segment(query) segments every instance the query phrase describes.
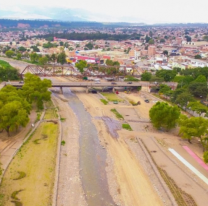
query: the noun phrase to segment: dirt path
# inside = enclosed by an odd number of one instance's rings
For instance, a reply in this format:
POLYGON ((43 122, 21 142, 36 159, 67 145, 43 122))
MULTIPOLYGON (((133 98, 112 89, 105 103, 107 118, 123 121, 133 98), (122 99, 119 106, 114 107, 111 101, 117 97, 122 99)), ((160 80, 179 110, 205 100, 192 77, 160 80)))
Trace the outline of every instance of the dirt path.
POLYGON ((8 164, 9 160, 10 162, 11 157, 19 146, 20 145, 21 145, 24 139, 30 130, 32 129, 31 124, 33 124, 35 122, 37 115, 35 111, 36 110, 32 110, 30 116, 29 115, 30 120, 26 127, 25 128, 21 128, 18 130, 20 130, 17 134, 13 133, 12 135, 12 132, 9 138, 6 132, 4 132, 0 133, 0 161, 2 164, 2 168, 5 169, 8 164))
MULTIPOLYGON (((114 140, 109 133, 103 121, 95 119, 93 121, 99 133, 99 137, 103 143, 105 143, 106 148, 110 155, 113 160, 114 166, 114 170, 118 188, 111 189, 111 192, 113 192, 112 196, 119 196, 120 199, 123 205, 127 206, 136 205, 134 206, 141 205, 145 206, 156 205, 163 205, 148 177, 143 170, 141 166, 136 158, 132 153, 128 147, 123 139, 130 135, 130 131, 121 130, 119 133, 119 138, 114 140)), ((82 102, 89 113, 94 117, 101 116, 105 116, 114 117, 110 110, 110 106, 106 107, 102 105, 102 104, 93 94, 77 93, 77 95, 82 102)), ((111 183, 109 183, 109 187, 111 187, 111 183)), ((113 104, 111 108, 115 107, 113 104)))
POLYGON ((59 95, 60 98, 54 97, 54 101, 56 105, 57 105, 59 109, 59 113, 62 118, 67 118, 62 123, 62 140, 65 141, 65 145, 61 146, 60 159, 60 169, 58 187, 58 191, 57 206, 83 206, 87 205, 85 199, 81 184, 81 181, 79 175, 79 124, 77 119, 75 115, 69 106, 66 99, 63 95, 59 95))

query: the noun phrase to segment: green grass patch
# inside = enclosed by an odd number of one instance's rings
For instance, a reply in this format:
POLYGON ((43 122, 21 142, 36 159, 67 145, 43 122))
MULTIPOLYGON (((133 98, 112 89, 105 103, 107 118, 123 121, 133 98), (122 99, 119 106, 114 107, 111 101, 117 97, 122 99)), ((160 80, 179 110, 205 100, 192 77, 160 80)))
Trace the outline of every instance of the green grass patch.
POLYGON ((60 118, 61 122, 63 122, 67 119, 62 117, 60 118))
POLYGON ((19 198, 17 196, 19 193, 23 191, 24 190, 17 190, 19 191, 15 191, 11 194, 11 198, 15 200, 19 200, 19 198))
POLYGON ((0 66, 4 68, 4 69, 7 68, 13 68, 8 62, 1 60, 0 61, 0 66))
POLYGON ((125 123, 126 124, 122 124, 122 128, 130 131, 133 131, 130 125, 125 123))
POLYGON ((44 119, 57 119, 58 117, 57 110, 56 106, 55 108, 52 102, 53 101, 47 101, 49 102, 46 102, 45 106, 46 110, 45 114, 44 119))
POLYGON ((100 99, 101 102, 105 105, 109 104, 107 103, 109 102, 104 99, 100 99))
POLYGON ((21 171, 18 171, 19 176, 18 177, 13 179, 14 180, 19 180, 24 178, 25 176, 26 178, 26 173, 21 171))
POLYGON ((116 116, 118 119, 123 120, 124 119, 122 115, 119 113, 118 112, 116 109, 111 109, 111 113, 112 111, 116 116))
POLYGON ((124 102, 124 100, 120 98, 115 94, 113 93, 100 93, 105 97, 106 97, 107 100, 112 102, 116 101, 120 102, 124 102))
POLYGON ((47 206, 52 204, 52 195, 54 183, 55 168, 56 162, 56 157, 58 138, 58 124, 54 124, 53 122, 42 122, 39 126, 35 131, 23 145, 19 150, 9 166, 4 176, 2 183, 0 187, 0 194, 4 195, 2 200, 3 204, 0 206, 11 205, 11 200, 10 196, 12 191, 16 191, 17 192, 12 193, 13 201, 20 202, 24 203, 24 205, 31 205, 32 200, 32 205, 36 205, 47 206), (23 171, 28 175, 20 180, 14 180, 17 176, 17 171, 23 171), (41 139, 41 144, 34 144, 33 140, 41 139), (18 195, 17 191, 21 191, 21 189, 25 189, 18 195), (15 198, 20 198, 20 201, 19 201, 15 198))
POLYGON ((24 205, 20 202, 16 201, 10 201, 16 205, 14 206, 22 206, 24 205))
POLYGON ((67 143, 63 140, 61 142, 62 147, 63 146, 67 143))

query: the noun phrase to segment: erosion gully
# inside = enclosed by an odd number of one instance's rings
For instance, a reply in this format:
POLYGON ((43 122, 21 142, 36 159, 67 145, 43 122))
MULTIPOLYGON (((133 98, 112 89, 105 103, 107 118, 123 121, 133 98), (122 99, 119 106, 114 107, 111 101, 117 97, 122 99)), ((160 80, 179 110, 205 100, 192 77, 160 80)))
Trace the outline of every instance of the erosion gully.
POLYGON ((63 88, 63 95, 69 100, 68 103, 76 115, 79 121, 80 131, 79 146, 80 144, 80 163, 79 161, 80 169, 80 175, 84 192, 86 196, 86 200, 89 206, 114 206, 116 205, 113 200, 110 194, 109 194, 107 178, 105 169, 106 165, 106 151, 100 144, 97 131, 95 126, 92 122, 92 119, 89 113, 85 110, 84 106, 77 96, 71 92, 69 88, 63 88))

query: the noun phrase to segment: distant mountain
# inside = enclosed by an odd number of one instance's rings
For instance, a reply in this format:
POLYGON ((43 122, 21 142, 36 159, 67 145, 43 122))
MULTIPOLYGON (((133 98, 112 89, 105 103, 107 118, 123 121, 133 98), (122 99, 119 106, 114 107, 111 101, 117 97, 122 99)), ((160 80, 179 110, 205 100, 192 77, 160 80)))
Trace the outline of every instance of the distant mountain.
POLYGON ((8 9, 9 10, 4 10, 0 8, 0 18, 13 19, 46 19, 68 21, 86 21, 107 22, 145 22, 143 21, 137 21, 138 19, 134 17, 126 16, 122 16, 118 18, 111 16, 99 13, 100 12, 92 12, 82 9, 62 8, 55 8, 45 7, 35 8, 29 6, 26 6, 22 7, 17 10, 16 9, 12 10, 12 8, 8 9))

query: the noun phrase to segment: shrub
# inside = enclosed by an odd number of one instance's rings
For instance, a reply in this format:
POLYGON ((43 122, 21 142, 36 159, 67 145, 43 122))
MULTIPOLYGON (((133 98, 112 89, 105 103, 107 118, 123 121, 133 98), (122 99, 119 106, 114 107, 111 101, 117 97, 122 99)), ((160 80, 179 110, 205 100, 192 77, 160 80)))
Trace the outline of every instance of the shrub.
POLYGON ((107 103, 109 102, 104 99, 100 99, 101 102, 105 105, 109 104, 107 103))
POLYGON ((118 113, 116 109, 111 109, 111 111, 115 114, 118 119, 122 119, 123 120, 124 119, 122 115, 119 113, 118 113))
POLYGON ((26 177, 26 173, 21 171, 18 171, 19 175, 20 176, 12 180, 18 180, 23 178, 26 177))
POLYGON ((130 125, 128 124, 122 124, 122 128, 127 130, 132 131, 132 129, 130 125))
POLYGON ((65 140, 61 141, 61 145, 63 146, 67 143, 64 141, 65 140))

